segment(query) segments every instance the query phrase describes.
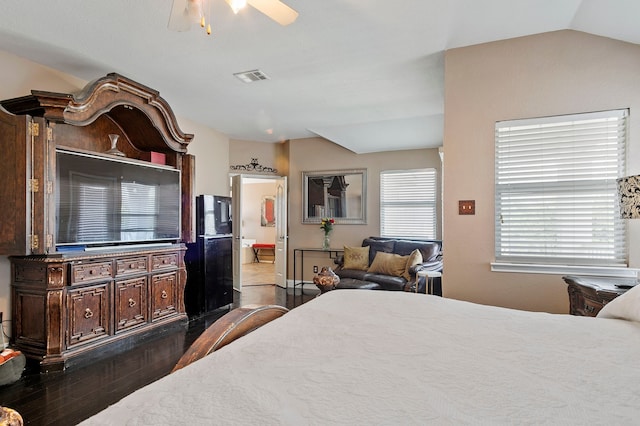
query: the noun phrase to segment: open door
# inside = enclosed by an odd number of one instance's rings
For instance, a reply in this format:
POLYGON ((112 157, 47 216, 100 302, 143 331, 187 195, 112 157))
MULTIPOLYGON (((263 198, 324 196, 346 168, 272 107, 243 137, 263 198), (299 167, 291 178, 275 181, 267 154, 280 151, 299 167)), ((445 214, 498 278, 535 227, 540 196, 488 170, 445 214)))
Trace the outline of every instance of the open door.
POLYGON ((243 196, 243 185, 249 180, 262 179, 275 183, 276 198, 275 203, 275 225, 276 229, 275 248, 275 284, 280 287, 287 288, 287 254, 288 228, 287 224, 288 202, 287 177, 279 177, 248 175, 233 175, 232 180, 232 223, 233 241, 232 245, 233 257, 233 289, 242 292, 242 244, 244 231, 242 226, 243 196))
POLYGON ((242 291, 242 257, 242 219, 242 175, 236 175, 232 177, 232 231, 232 250, 233 286, 234 290, 242 291))
POLYGON ((276 222, 275 261, 275 281, 277 286, 287 288, 287 241, 288 237, 287 232, 287 177, 281 177, 276 180, 276 199, 275 208, 276 222))

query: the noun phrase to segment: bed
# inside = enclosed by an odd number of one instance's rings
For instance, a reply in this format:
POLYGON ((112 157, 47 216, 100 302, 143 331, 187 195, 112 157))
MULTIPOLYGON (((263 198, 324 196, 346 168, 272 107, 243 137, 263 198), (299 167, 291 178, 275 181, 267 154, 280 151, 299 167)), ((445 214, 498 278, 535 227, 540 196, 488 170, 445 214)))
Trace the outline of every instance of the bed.
POLYGON ((640 370, 634 363, 640 359, 640 285, 604 307, 599 318, 528 312, 487 306, 415 293, 344 290, 328 292, 211 354, 135 392, 84 422, 88 425, 239 424, 282 425, 335 424, 637 424, 640 414, 640 370))

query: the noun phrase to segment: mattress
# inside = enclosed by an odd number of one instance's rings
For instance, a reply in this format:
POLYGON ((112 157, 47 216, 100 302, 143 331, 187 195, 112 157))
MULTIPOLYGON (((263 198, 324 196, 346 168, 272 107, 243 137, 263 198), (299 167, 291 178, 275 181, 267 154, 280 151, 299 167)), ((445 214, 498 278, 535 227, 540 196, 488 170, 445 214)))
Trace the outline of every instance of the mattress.
POLYGON ((640 357, 640 322, 531 312, 487 306, 414 293, 352 290, 329 291, 216 352, 133 393, 83 423, 89 425, 259 424, 263 425, 340 424, 637 424, 640 414, 640 369, 634 364, 640 357))

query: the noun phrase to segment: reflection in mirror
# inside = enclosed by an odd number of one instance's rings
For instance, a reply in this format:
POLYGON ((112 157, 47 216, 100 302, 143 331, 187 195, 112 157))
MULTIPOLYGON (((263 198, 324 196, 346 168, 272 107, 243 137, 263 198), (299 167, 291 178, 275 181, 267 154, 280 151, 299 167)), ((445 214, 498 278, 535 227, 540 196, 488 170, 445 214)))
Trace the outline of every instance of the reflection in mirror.
POLYGON ((344 170, 309 172, 303 172, 303 223, 319 223, 323 217, 334 218, 337 224, 366 224, 366 169, 356 169, 354 170, 344 170))

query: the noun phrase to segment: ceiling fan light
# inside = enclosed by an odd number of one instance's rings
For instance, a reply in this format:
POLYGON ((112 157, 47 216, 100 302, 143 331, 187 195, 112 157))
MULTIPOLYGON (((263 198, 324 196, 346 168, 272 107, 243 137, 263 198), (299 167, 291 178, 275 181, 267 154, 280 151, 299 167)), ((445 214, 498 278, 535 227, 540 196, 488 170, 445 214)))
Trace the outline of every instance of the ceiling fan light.
POLYGON ((204 14, 203 16, 201 16, 200 21, 200 25, 203 29, 205 26, 205 19, 204 14))
POLYGON ((208 23, 206 31, 208 35, 211 35, 211 25, 209 24, 208 23))
POLYGON ((245 0, 231 0, 229 1, 228 2, 233 12, 236 14, 247 5, 247 1, 245 0))

